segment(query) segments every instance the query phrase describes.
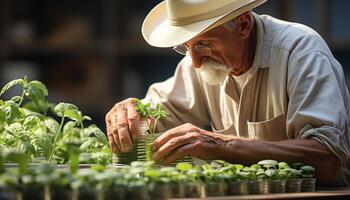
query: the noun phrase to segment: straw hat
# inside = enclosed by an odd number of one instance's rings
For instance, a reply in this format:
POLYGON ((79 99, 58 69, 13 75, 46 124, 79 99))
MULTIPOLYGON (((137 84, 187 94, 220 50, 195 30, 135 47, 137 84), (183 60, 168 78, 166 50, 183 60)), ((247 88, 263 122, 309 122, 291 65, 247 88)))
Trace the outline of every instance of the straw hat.
POLYGON ((186 42, 198 35, 222 24, 227 21, 236 17, 266 2, 268 0, 165 0, 152 9, 143 22, 142 31, 143 36, 150 45, 157 47, 172 47, 186 42))

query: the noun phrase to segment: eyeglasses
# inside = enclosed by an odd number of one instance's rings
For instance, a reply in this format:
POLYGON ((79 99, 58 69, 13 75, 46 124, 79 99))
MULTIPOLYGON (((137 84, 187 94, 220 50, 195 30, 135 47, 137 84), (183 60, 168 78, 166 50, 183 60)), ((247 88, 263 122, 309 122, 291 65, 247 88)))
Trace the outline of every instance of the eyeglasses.
MULTIPOLYGON (((192 49, 192 51, 195 51, 198 55, 205 56, 211 55, 212 50, 211 47, 208 46, 211 44, 205 44, 207 45, 201 44, 197 44, 199 45, 195 45, 192 49)), ((192 52, 189 50, 191 50, 187 45, 183 44, 175 46, 174 45, 173 50, 174 50, 178 53, 182 55, 188 55, 192 52)))

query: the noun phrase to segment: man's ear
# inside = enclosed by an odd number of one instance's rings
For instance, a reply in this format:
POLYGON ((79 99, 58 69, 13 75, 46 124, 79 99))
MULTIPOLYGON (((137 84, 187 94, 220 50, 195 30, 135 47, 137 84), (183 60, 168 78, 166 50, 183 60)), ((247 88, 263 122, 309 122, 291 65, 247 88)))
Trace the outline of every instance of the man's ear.
POLYGON ((243 14, 236 18, 236 21, 237 29, 241 37, 241 39, 245 40, 245 39, 249 38, 250 35, 253 28, 254 23, 253 16, 251 12, 247 12, 243 14))

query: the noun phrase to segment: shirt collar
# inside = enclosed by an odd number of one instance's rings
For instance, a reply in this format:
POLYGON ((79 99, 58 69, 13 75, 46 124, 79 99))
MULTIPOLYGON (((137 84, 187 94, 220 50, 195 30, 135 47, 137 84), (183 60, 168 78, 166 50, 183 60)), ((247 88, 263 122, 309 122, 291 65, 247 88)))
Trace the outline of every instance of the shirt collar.
POLYGON ((255 20, 257 31, 257 44, 256 48, 254 61, 252 67, 261 68, 269 68, 269 63, 270 51, 268 43, 268 39, 266 37, 266 31, 265 26, 262 21, 261 17, 255 13, 253 13, 254 18, 255 20))

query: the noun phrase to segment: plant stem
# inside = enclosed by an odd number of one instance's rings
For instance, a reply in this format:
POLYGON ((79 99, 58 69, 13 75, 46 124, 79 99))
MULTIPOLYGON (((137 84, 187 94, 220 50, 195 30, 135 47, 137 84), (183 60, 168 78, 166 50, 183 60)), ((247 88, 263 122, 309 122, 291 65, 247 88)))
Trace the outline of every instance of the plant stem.
POLYGON ((63 127, 65 117, 63 116, 61 120, 60 125, 55 137, 51 152, 50 156, 48 161, 51 162, 52 159, 54 154, 56 144, 59 136, 61 132, 61 130, 63 127))
POLYGON ((82 135, 84 135, 84 128, 83 121, 81 121, 80 124, 82 131, 82 135))
POLYGON ((155 131, 157 123, 159 119, 160 118, 156 118, 155 122, 154 123, 152 129, 153 127, 153 129, 152 133, 155 134, 155 131))
POLYGON ((148 126, 149 128, 150 134, 152 134, 152 127, 148 119, 149 118, 145 118, 148 126))
POLYGON ((25 91, 24 87, 23 89, 23 92, 22 93, 20 103, 19 101, 18 106, 19 108, 22 103, 24 99, 25 91))

